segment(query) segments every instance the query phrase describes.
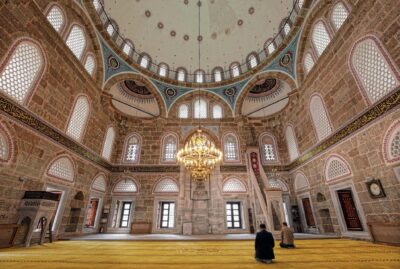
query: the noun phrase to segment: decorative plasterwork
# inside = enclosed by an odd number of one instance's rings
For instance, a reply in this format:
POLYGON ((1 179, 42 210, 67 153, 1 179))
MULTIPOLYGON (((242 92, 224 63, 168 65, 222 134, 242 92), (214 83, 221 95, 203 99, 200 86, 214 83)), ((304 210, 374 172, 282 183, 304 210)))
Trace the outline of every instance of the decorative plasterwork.
MULTIPOLYGON (((182 137, 183 136, 185 136, 192 131, 197 129, 198 127, 198 125, 184 125, 186 126, 181 126, 182 137)), ((204 128, 210 131, 215 134, 215 136, 219 137, 219 126, 206 125, 201 127, 204 128)))

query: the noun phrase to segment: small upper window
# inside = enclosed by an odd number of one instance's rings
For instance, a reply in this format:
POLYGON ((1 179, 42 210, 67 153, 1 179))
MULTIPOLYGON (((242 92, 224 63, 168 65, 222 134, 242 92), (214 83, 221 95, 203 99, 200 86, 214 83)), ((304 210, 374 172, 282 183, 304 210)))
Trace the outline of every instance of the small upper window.
POLYGON ((265 44, 265 47, 268 53, 268 54, 272 54, 275 50, 275 44, 272 39, 268 40, 267 41, 265 44))
POLYGON ((68 46, 75 56, 79 59, 81 59, 84 50, 86 45, 86 38, 84 32, 80 26, 76 25, 74 25, 71 30, 66 41, 67 46, 68 46))
POLYGON ((230 133, 226 135, 225 134, 223 144, 224 142, 224 157, 225 161, 238 161, 239 159, 239 149, 238 142, 236 136, 231 133, 230 133))
POLYGON ((131 43, 128 39, 127 42, 126 40, 123 46, 123 49, 122 49, 125 54, 129 56, 131 56, 132 52, 133 54, 134 47, 132 43, 132 41, 131 43))
POLYGON ((84 66, 86 71, 91 75, 95 74, 94 73, 95 67, 95 61, 93 56, 92 55, 88 55, 86 59, 85 64, 84 66))
POLYGON ((165 77, 167 76, 168 68, 169 67, 165 64, 161 64, 160 63, 158 72, 160 76, 165 77))
POLYGON ((127 162, 138 163, 140 154, 140 139, 138 135, 134 134, 127 138, 127 139, 125 151, 125 158, 124 156, 125 162, 127 162))
POLYGON ((97 12, 98 11, 99 11, 101 7, 101 5, 100 0, 93 0, 93 5, 97 12))
POLYGON ((195 73, 195 78, 197 83, 203 83, 204 81, 204 71, 200 70, 197 70, 195 73))
POLYGON ((222 79, 222 71, 218 68, 219 69, 215 69, 213 73, 214 75, 214 81, 216 82, 220 82, 222 79))
POLYGON ((312 39, 318 55, 319 56, 324 52, 326 48, 329 44, 331 40, 327 30, 324 23, 320 20, 315 26, 313 30, 312 39))
POLYGON ((222 107, 219 105, 214 105, 213 108, 213 118, 216 119, 221 119, 222 117, 222 107))
POLYGON ((233 63, 230 68, 231 70, 232 77, 236 77, 240 75, 240 68, 238 63, 233 63))
POLYGON ((255 53, 253 53, 249 55, 247 61, 250 67, 250 68, 254 68, 258 65, 258 61, 257 57, 255 53))
POLYGON ((343 3, 342 2, 338 2, 334 7, 332 12, 331 19, 333 23, 335 30, 337 30, 342 26, 344 22, 347 18, 349 13, 347 9, 343 3))
POLYGON ((55 30, 59 33, 60 33, 65 23, 65 19, 63 14, 61 10, 58 6, 53 6, 48 13, 46 18, 55 30))
POLYGON ((289 33, 291 28, 289 24, 287 23, 286 22, 283 28, 285 36, 287 36, 289 33))
POLYGON ((144 68, 149 68, 150 64, 150 60, 149 56, 148 56, 144 54, 144 55, 141 56, 140 62, 140 66, 144 68))
POLYGON ((166 162, 174 162, 176 161, 177 145, 177 139, 175 135, 174 134, 170 134, 166 136, 165 136, 163 140, 163 161, 166 162))
POLYGON ((186 80, 186 72, 183 68, 179 68, 178 70, 177 68, 177 79, 178 81, 182 81, 182 82, 186 80))
POLYGON ((179 106, 179 110, 178 117, 182 119, 187 119, 189 116, 189 106, 187 104, 183 104, 179 106))
POLYGON ((108 160, 110 160, 114 143, 115 137, 115 131, 113 127, 109 127, 107 131, 103 147, 102 153, 102 157, 103 157, 108 160))
POLYGON ((304 62, 304 67, 306 71, 306 73, 309 73, 310 71, 313 67, 315 63, 313 58, 311 54, 312 53, 308 53, 305 55, 304 62))
POLYGON ((205 100, 201 99, 196 99, 198 100, 194 101, 194 118, 207 118, 207 103, 205 100))

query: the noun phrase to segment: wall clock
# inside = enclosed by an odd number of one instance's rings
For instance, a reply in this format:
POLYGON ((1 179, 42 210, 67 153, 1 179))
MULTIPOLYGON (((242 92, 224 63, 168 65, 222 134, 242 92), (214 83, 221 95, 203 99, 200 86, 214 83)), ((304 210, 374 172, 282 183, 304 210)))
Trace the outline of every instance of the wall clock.
POLYGON ((378 179, 372 179, 365 184, 367 184, 367 188, 372 199, 373 198, 381 198, 386 196, 385 192, 384 191, 380 180, 378 179))

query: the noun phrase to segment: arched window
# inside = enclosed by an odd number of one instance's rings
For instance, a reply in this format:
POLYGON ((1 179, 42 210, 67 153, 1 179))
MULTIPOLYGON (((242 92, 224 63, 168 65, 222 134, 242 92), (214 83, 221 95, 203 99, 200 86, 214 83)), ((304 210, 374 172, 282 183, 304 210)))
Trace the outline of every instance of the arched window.
POLYGON ((287 23, 285 23, 283 29, 284 34, 286 37, 289 33, 291 29, 290 25, 287 23))
POLYGON ((352 175, 352 173, 349 165, 348 164, 342 157, 338 156, 330 156, 327 160, 325 166, 325 174, 326 180, 327 182, 335 180, 344 178, 352 175))
POLYGON ((279 161, 276 144, 276 140, 275 140, 274 136, 271 135, 267 133, 265 133, 260 136, 260 151, 262 154, 262 160, 264 164, 273 163, 275 163, 279 161))
POLYGON ((137 135, 137 134, 133 134, 127 138, 125 147, 124 162, 134 163, 138 163, 139 162, 140 152, 141 150, 140 145, 141 141, 140 136, 137 135))
POLYGON ((296 140, 293 128, 290 124, 286 128, 285 134, 286 138, 287 146, 289 154, 290 161, 292 161, 296 159, 299 155, 299 151, 298 149, 296 140))
POLYGON ((194 118, 207 118, 208 114, 207 107, 207 103, 204 99, 198 98, 198 99, 194 101, 194 118))
POLYGON ((294 188, 296 192, 297 192, 309 189, 310 187, 309 182, 305 175, 301 172, 298 172, 295 177, 294 184, 294 188))
POLYGON ((124 178, 126 179, 122 179, 115 184, 113 191, 113 193, 136 193, 138 192, 138 188, 137 185, 134 180, 133 180, 129 178, 124 178))
POLYGON ((214 82, 218 82, 222 81, 223 77, 223 73, 222 68, 216 67, 218 68, 214 68, 213 73, 214 82))
POLYGON ((298 0, 298 3, 297 1, 299 8, 302 8, 304 4, 304 0, 298 0))
POLYGON ((97 191, 104 192, 106 191, 106 187, 107 185, 105 176, 103 174, 100 174, 93 180, 92 185, 92 189, 97 191))
POLYGON ((239 63, 235 62, 236 63, 232 63, 230 66, 231 74, 232 77, 236 77, 240 75, 241 72, 240 69, 239 63))
POLYGON ((346 7, 342 2, 338 2, 334 7, 331 16, 332 24, 333 24, 336 31, 341 27, 347 18, 349 13, 349 12, 346 7))
POLYGON ((140 66, 147 69, 148 68, 150 67, 151 61, 150 57, 146 54, 142 54, 140 58, 140 66))
POLYGON ((134 47, 132 42, 128 40, 126 40, 123 45, 122 49, 125 54, 129 56, 131 56, 133 53, 134 47))
POLYGON ((56 32, 60 33, 62 30, 65 24, 65 19, 64 15, 62 11, 58 6, 54 5, 53 5, 48 12, 46 17, 49 22, 56 31, 56 32))
POLYGON ((17 46, 10 52, 9 56, 1 66, 5 67, 1 70, 0 79, 0 90, 20 103, 24 103, 27 101, 28 97, 35 87, 44 69, 44 61, 42 52, 40 48, 32 42, 24 40, 19 42, 17 46))
POLYGON ((309 106, 311 116, 317 135, 319 141, 321 141, 332 133, 332 129, 322 98, 318 95, 313 95, 310 102, 310 108, 309 106))
POLYGON ((93 76, 95 69, 95 61, 93 56, 92 55, 88 55, 86 58, 85 64, 84 66, 86 71, 92 76, 93 76))
POLYGON ((198 83, 203 83, 204 81, 204 75, 205 75, 203 70, 197 70, 195 73, 195 81, 198 83))
POLYGON ((258 60, 257 55, 256 53, 252 53, 248 55, 247 60, 248 65, 250 69, 255 68, 258 64, 258 60))
POLYGON ((390 165, 400 163, 400 120, 396 120, 389 128, 384 137, 383 146, 383 150, 385 162, 390 165))
POLYGON ((110 37, 113 38, 114 34, 118 31, 118 27, 116 22, 114 20, 110 20, 107 26, 106 30, 110 37))
POLYGON ((222 107, 220 105, 216 104, 214 105, 213 106, 213 118, 216 119, 221 119, 223 115, 222 114, 222 107))
POLYGON ((71 137, 79 141, 82 139, 82 136, 87 123, 88 118, 90 109, 88 99, 84 96, 79 96, 76 101, 74 108, 69 121, 66 133, 71 137))
POLYGON ((243 193, 247 192, 246 187, 242 181, 236 178, 231 178, 229 179, 228 179, 224 182, 223 187, 222 189, 224 193, 243 193))
POLYGON ((99 11, 101 7, 101 5, 100 0, 93 0, 93 2, 92 2, 94 7, 96 11, 99 11))
POLYGON ((360 88, 365 91, 366 94, 370 103, 374 103, 390 92, 395 89, 400 85, 399 80, 400 75, 398 71, 393 65, 389 55, 385 51, 376 38, 372 36, 369 36, 357 42, 352 51, 351 56, 351 61, 350 61, 354 77, 358 83, 360 88))
POLYGON ((237 161, 239 161, 239 147, 237 138, 234 134, 230 133, 229 133, 225 135, 223 139, 224 147, 224 160, 228 162, 237 161))
POLYGON ((102 157, 108 160, 110 160, 113 148, 115 137, 115 131, 113 127, 109 127, 106 134, 103 146, 102 155, 102 157))
POLYGON ((58 158, 51 163, 47 171, 47 175, 53 177, 70 182, 74 182, 74 166, 70 158, 64 156, 58 158))
POLYGON ((0 163, 3 162, 7 162, 10 160, 11 156, 11 150, 12 152, 11 146, 11 142, 10 137, 7 132, 5 128, 0 124, 0 163))
POLYGON ((271 39, 269 39, 265 42, 264 47, 267 52, 269 56, 271 54, 275 51, 276 47, 274 41, 271 39))
POLYGON ((172 179, 166 178, 167 179, 162 179, 162 180, 158 182, 154 190, 154 193, 177 193, 179 192, 179 188, 176 182, 172 179))
POLYGON ((176 72, 177 72, 177 80, 182 82, 186 81, 186 70, 183 68, 178 68, 176 72))
POLYGON ((165 77, 168 75, 168 71, 169 69, 167 65, 163 63, 162 62, 159 66, 158 73, 160 76, 165 77))
POLYGON ((178 117, 182 119, 187 119, 189 116, 189 106, 186 104, 181 104, 179 107, 178 117))
POLYGON ((162 158, 163 162, 170 162, 175 163, 176 161, 176 157, 178 140, 176 135, 172 134, 168 134, 163 138, 162 149, 162 158))
POLYGON ((310 52, 309 52, 305 55, 304 60, 304 66, 306 73, 309 73, 313 67, 315 63, 313 58, 310 52))
POLYGON ((80 26, 76 25, 74 25, 71 30, 67 38, 66 43, 66 44, 75 56, 79 59, 82 57, 84 50, 86 46, 86 38, 83 30, 80 26))
POLYGON ((270 187, 280 189, 285 192, 289 191, 289 190, 286 184, 279 179, 275 179, 271 178, 270 177, 269 182, 270 187))
POLYGON ((318 56, 319 56, 324 52, 326 48, 329 44, 331 40, 326 27, 324 23, 320 20, 314 27, 312 35, 312 40, 318 56))

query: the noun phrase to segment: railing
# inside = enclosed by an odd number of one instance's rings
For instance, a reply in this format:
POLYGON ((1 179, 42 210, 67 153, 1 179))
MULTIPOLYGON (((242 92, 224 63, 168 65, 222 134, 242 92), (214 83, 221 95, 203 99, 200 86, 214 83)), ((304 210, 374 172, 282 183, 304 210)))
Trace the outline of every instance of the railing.
MULTIPOLYGON (((281 22, 280 28, 277 34, 272 38, 270 43, 274 43, 275 52, 293 29, 293 25, 301 9, 299 5, 300 0, 295 0, 292 8, 289 14, 285 20, 281 22), (286 24, 290 24, 291 28, 289 33, 285 35, 284 28, 286 24)), ((118 29, 114 24, 112 20, 105 10, 104 6, 100 0, 93 0, 98 6, 96 10, 105 29, 110 25, 113 27, 113 33, 110 37, 118 47, 122 49, 127 40, 120 34, 118 29)), ((156 63, 154 60, 150 60, 147 68, 141 67, 160 76, 177 81, 177 71, 173 69, 168 69, 165 76, 161 76, 159 75, 160 63, 156 63)), ((271 54, 268 53, 266 48, 262 48, 257 54, 257 65, 264 62, 271 54)), ((132 51, 128 57, 129 57, 140 66, 140 61, 143 53, 131 47, 132 51)), ((244 74, 253 69, 250 65, 249 61, 247 59, 239 65, 240 74, 244 74)), ((203 83, 217 82, 214 79, 214 74, 207 70, 203 75, 203 83)), ((221 81, 222 81, 234 78, 232 74, 229 66, 223 69, 221 81)), ((196 73, 189 72, 185 74, 185 78, 184 82, 196 83, 196 73)))

